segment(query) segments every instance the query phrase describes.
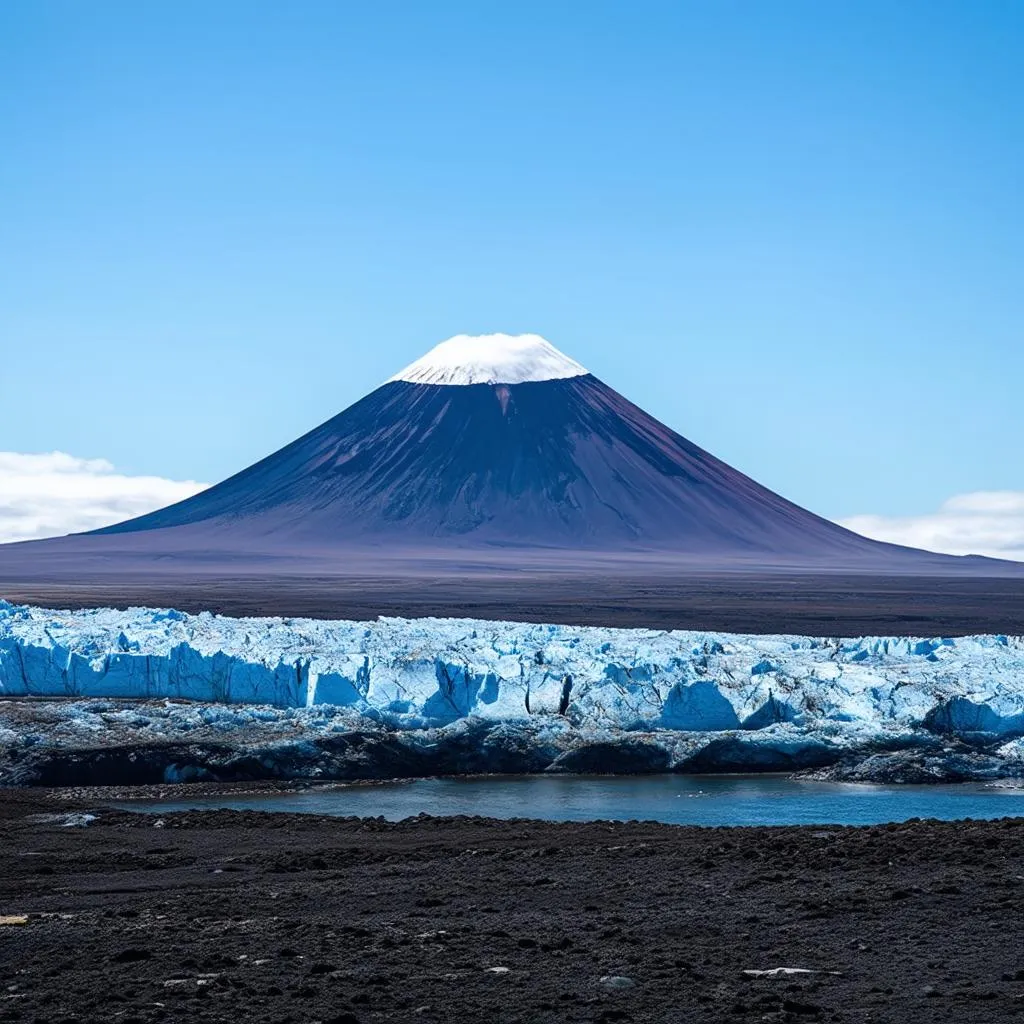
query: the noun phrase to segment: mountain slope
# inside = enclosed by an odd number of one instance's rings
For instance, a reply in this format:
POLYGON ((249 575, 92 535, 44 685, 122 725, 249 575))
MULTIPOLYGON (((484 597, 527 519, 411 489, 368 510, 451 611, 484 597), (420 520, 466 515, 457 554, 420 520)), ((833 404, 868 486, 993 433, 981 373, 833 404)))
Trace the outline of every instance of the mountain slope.
POLYGON ((279 452, 183 503, 99 532, 109 534, 185 526, 229 529, 238 537, 320 546, 373 539, 399 544, 452 539, 461 543, 591 547, 614 550, 639 546, 701 553, 761 551, 799 555, 877 550, 880 546, 800 509, 747 478, 667 428, 589 374, 554 381, 453 386, 392 381, 279 452))
POLYGON ((735 470, 645 413, 537 335, 451 338, 343 412, 267 458, 186 501, 91 534, 14 546, 0 556, 0 567, 54 556, 65 573, 74 570, 76 556, 113 571, 128 558, 137 572, 149 562, 163 571, 171 564, 232 562, 235 567, 313 558, 326 567, 365 552, 410 553, 440 558, 470 551, 534 553, 535 559, 556 550, 585 565, 592 557, 685 559, 709 566, 803 566, 905 571, 964 568, 966 561, 870 541, 798 507, 735 470))

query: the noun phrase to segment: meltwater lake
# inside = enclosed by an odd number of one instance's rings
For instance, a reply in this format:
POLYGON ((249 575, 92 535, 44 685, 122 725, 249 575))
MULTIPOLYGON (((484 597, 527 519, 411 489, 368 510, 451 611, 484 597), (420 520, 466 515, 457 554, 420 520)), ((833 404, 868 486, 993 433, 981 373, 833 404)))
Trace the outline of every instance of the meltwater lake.
POLYGON ((712 826, 827 824, 862 825, 904 821, 912 818, 983 819, 1024 815, 1024 788, 986 784, 892 786, 802 781, 780 776, 660 776, 528 776, 427 779, 387 783, 332 786, 294 793, 188 797, 116 802, 119 808, 157 812, 221 808, 384 818, 396 821, 423 813, 439 816, 474 815, 502 818, 532 818, 556 821, 613 820, 653 820, 666 823, 712 826))

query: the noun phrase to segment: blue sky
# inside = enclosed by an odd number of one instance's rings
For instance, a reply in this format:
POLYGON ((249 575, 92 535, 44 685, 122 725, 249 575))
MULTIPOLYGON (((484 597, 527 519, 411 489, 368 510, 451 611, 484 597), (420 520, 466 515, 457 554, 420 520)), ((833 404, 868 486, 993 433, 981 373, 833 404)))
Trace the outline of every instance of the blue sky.
POLYGON ((214 481, 262 456, 343 408, 440 340, 457 333, 537 331, 674 428, 788 497, 829 516, 914 516, 969 492, 1024 492, 1024 190, 1023 4, 1004 2, 545 2, 152 2, 9 0, 0 7, 0 452, 60 451, 112 463, 125 473, 214 481))

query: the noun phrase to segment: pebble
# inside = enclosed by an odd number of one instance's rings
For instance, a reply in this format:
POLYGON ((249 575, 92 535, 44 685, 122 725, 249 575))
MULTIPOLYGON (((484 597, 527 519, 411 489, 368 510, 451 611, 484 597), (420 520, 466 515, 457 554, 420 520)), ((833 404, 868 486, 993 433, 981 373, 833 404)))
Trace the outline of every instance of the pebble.
POLYGON ((618 989, 626 989, 633 988, 637 985, 632 978, 626 976, 612 975, 608 975, 600 977, 600 983, 607 988, 618 989))
POLYGON ((785 967, 778 967, 770 969, 745 969, 742 973, 748 977, 759 978, 769 978, 796 975, 825 974, 836 976, 840 976, 842 972, 836 971, 825 971, 805 968, 785 967))

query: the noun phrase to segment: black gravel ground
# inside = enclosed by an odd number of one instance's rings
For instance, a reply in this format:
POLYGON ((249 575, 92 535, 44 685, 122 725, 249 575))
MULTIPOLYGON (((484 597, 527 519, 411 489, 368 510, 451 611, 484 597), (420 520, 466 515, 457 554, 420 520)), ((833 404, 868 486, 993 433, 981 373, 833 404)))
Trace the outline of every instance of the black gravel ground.
POLYGON ((503 1022, 625 1021, 996 1022, 1024 1016, 1024 821, 925 823, 863 828, 695 829, 644 823, 555 823, 424 817, 400 823, 218 810, 154 816, 99 810, 87 825, 73 815, 90 806, 56 802, 40 791, 0 791, 0 1021, 223 1022, 367 1024, 374 1021, 503 1022), (808 972, 753 975, 782 967, 808 972))
POLYGON ((470 617, 581 625, 847 636, 880 635, 954 636, 981 633, 1024 633, 1024 569, 1009 567, 1005 576, 917 577, 773 572, 754 576, 740 572, 711 575, 667 568, 642 575, 600 567, 588 575, 559 570, 541 573, 525 568, 518 572, 393 576, 382 573, 346 576, 221 579, 214 576, 182 578, 149 575, 144 579, 48 581, 38 573, 25 580, 9 577, 0 566, 0 598, 52 607, 137 606, 172 606, 191 613, 207 610, 229 615, 275 615, 366 620, 382 615, 470 617))

